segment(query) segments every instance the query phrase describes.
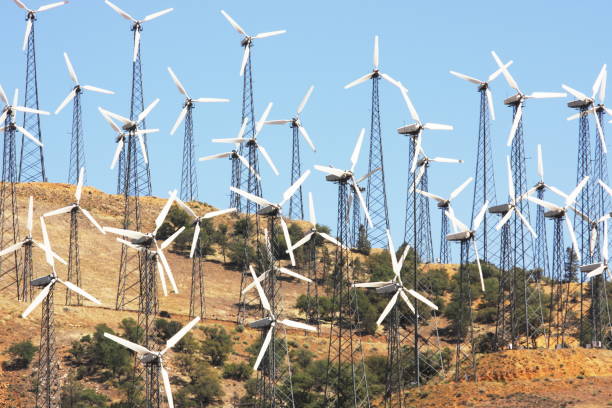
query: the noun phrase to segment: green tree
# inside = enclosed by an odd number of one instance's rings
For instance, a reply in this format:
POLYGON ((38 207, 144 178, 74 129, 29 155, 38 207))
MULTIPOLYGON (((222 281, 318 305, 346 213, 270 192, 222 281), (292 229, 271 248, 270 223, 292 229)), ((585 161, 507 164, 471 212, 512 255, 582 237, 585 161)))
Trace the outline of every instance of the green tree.
POLYGON ((360 225, 358 234, 358 238, 356 246, 357 251, 365 255, 369 255, 369 254, 371 250, 371 244, 370 242, 367 238, 367 232, 364 225, 360 225))
POLYGON ((215 326, 213 327, 208 327, 202 328, 207 337, 202 343, 201 346, 202 353, 209 358, 212 365, 217 366, 221 366, 226 360, 233 349, 233 342, 230 336, 222 326, 215 326))
POLYGON ((6 353, 10 355, 11 360, 3 363, 3 368, 7 370, 19 370, 28 368, 30 364, 33 359, 38 347, 34 346, 30 340, 14 343, 9 347, 6 353))
POLYGON ((215 372, 206 362, 190 359, 189 366, 187 372, 190 379, 189 383, 182 388, 176 395, 176 406, 188 408, 200 408, 210 406, 219 402, 219 398, 224 395, 219 380, 218 376, 215 372))
POLYGON ((228 233, 228 226, 225 224, 219 224, 217 228, 216 238, 216 242, 220 247, 223 258, 223 262, 226 263, 226 255, 228 247, 229 240, 228 233))
POLYGON ((252 367, 245 363, 228 363, 223 365, 223 378, 229 378, 238 381, 244 381, 250 378, 253 371, 252 367))
POLYGON ((109 400, 106 396, 97 393, 93 390, 82 386, 74 376, 75 375, 70 375, 62 387, 60 399, 61 408, 103 408, 108 407, 107 403, 109 400))

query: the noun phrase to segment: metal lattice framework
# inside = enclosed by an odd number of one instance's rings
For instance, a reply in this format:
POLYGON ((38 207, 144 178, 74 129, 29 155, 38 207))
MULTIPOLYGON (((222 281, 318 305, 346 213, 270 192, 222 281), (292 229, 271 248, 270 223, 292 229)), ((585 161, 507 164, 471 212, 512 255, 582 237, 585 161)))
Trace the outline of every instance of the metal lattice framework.
MULTIPOLYGON (((22 135, 18 179, 21 182, 26 182, 47 181, 45 170, 43 148, 22 135)), ((35 43, 35 24, 36 18, 34 12, 29 12, 27 16, 28 22, 31 22, 31 29, 27 41, 26 76, 24 107, 39 110, 39 99, 35 43)), ((40 123, 40 118, 38 113, 23 112, 23 127, 40 142, 42 143, 42 135, 40 123)))
MULTIPOLYGON (((548 252, 547 230, 546 227, 544 213, 545 211, 543 207, 538 206, 536 210, 536 229, 535 229, 537 237, 534 244, 534 267, 540 270, 540 279, 546 277, 551 277, 550 270, 548 252)), ((543 183, 538 185, 536 189, 537 198, 543 201, 546 187, 543 183)))
MULTIPOLYGON (((515 306, 517 304, 516 295, 517 286, 515 269, 512 264, 512 245, 511 238, 510 223, 505 223, 501 229, 500 234, 500 256, 499 261, 500 275, 495 333, 495 346, 497 350, 509 349, 513 349, 518 336, 517 331, 517 324, 515 306)), ((498 212, 501 217, 505 217, 509 209, 505 208, 498 212)), ((497 212, 489 210, 492 214, 497 212)))
MULTIPOLYGON (((348 248, 343 245, 336 248, 336 261, 333 279, 332 310, 327 366, 327 370, 325 386, 325 407, 341 407, 345 406, 360 407, 370 407, 370 399, 367 382, 363 352, 361 341, 355 333, 359 326, 355 287, 351 287, 350 283, 352 276, 348 248), (349 376, 349 386, 347 387, 344 376, 349 376)), ((350 242, 350 231, 345 220, 347 210, 349 187, 346 179, 338 182, 338 210, 337 235, 341 243, 350 242)))
MULTIPOLYGON (((367 206, 373 225, 372 227, 368 228, 367 237, 373 247, 380 247, 384 245, 386 237, 385 232, 389 227, 389 218, 385 183, 384 166, 380 118, 379 87, 380 76, 374 75, 372 79, 371 123, 368 169, 368 173, 378 169, 368 180, 366 191, 366 200, 367 206)), ((367 221, 363 224, 366 225, 367 221)))
POLYGON ((54 408, 59 406, 60 392, 59 359, 57 352, 55 341, 54 300, 54 285, 45 298, 42 303, 42 310, 40 334, 39 359, 37 377, 36 400, 36 408, 54 408))
MULTIPOLYGON (((292 131, 292 150, 291 173, 291 185, 302 175, 301 167, 299 127, 293 123, 291 127, 292 131)), ((290 198, 288 217, 293 220, 302 219, 304 218, 304 210, 302 188, 300 187, 296 194, 290 198)))
POLYGON ((75 184, 78 182, 79 172, 81 168, 85 167, 85 154, 83 133, 81 99, 82 92, 79 87, 76 91, 73 101, 73 110, 72 129, 70 149, 70 161, 68 175, 68 184, 75 184))
MULTIPOLYGON (((475 176, 474 188, 472 206, 472 220, 486 201, 493 203, 496 202, 496 196, 494 170, 492 154, 492 147, 489 122, 490 118, 489 102, 487 100, 487 94, 488 84, 479 87, 480 99, 479 128, 477 150, 475 176)), ((499 260, 499 250, 496 243, 499 242, 498 232, 495 228, 495 223, 490 218, 493 216, 487 213, 483 221, 482 233, 478 235, 478 244, 479 248, 482 252, 482 260, 494 264, 498 264, 499 260)))
POLYGON ((195 159, 195 145, 193 131, 193 104, 189 104, 187 107, 187 112, 185 116, 185 128, 183 148, 183 157, 181 179, 180 199, 184 201, 193 201, 197 200, 198 194, 198 184, 195 159))
MULTIPOLYGON (((2 183, 0 187, 0 248, 6 248, 17 243, 20 238, 18 207, 16 189, 16 183, 18 183, 15 138, 15 127, 11 125, 11 114, 7 114, 4 124, 5 129, 3 133, 4 138, 3 149, 2 183)), ((31 298, 30 283, 31 277, 31 267, 22 266, 21 253, 17 251, 7 257, 0 257, 0 271, 1 291, 6 291, 14 286, 18 300, 26 301, 31 298)))

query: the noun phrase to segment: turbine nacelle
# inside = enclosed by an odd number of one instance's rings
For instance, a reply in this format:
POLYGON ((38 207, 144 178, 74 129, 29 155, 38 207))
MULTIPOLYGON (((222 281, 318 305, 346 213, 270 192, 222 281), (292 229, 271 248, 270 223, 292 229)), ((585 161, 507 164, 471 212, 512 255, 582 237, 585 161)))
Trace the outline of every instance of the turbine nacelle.
POLYGON ((56 280, 56 278, 53 274, 35 279, 31 281, 31 286, 36 287, 44 287, 48 285, 55 280, 56 280))
POLYGON ((558 208, 560 209, 551 210, 544 212, 544 216, 547 218, 561 218, 565 217, 566 213, 566 210, 562 208, 558 208))
POLYGON ((377 293, 382 294, 394 293, 401 289, 402 285, 398 282, 394 282, 389 284, 375 289, 377 293))
POLYGON ((257 211, 258 215, 274 217, 279 216, 281 211, 281 207, 277 205, 269 205, 257 211))
POLYGON ((423 129, 423 125, 420 123, 415 123, 409 125, 398 128, 397 131, 400 134, 415 136, 416 137, 423 129))
POLYGON ((352 178, 354 174, 350 171, 344 171, 341 175, 331 174, 329 174, 325 177, 326 181, 335 182, 346 182, 352 178))
POLYGON ((456 233, 448 234, 445 238, 449 241, 466 241, 472 239, 475 235, 475 231, 471 230, 467 231, 464 231, 456 233))
POLYGON ((268 328, 275 325, 276 321, 277 320, 270 317, 266 317, 266 318, 261 319, 254 322, 248 323, 249 327, 256 329, 267 328, 268 328))

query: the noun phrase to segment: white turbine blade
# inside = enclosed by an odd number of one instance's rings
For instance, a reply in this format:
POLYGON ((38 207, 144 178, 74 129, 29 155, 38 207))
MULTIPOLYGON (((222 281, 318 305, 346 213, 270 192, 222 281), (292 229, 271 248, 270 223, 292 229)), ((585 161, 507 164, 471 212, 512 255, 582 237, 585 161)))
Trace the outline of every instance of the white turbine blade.
POLYGON ((146 107, 138 116, 138 123, 142 122, 149 114, 155 107, 159 102, 160 100, 161 99, 157 98, 146 107))
POLYGON ((455 128, 451 125, 440 124, 434 123, 427 123, 423 124, 423 129, 436 130, 452 130, 455 128))
POLYGON ((50 253, 52 258, 58 261, 64 265, 67 265, 67 261, 62 258, 56 253, 50 249, 49 248, 49 247, 40 243, 35 240, 31 240, 31 241, 35 246, 44 251, 50 253))
POLYGON ((459 228, 463 231, 469 231, 469 228, 458 219, 455 217, 454 212, 452 212, 448 210, 446 210, 445 213, 448 218, 454 223, 456 224, 458 228, 459 228))
POLYGON ((498 77, 503 71, 504 69, 508 70, 506 69, 513 64, 513 61, 512 60, 505 64, 503 68, 499 68, 488 77, 487 82, 490 83, 498 77))
POLYGON ((249 56, 250 52, 250 46, 251 45, 247 44, 243 47, 245 48, 244 50, 243 57, 241 63, 240 74, 241 78, 244 74, 244 73, 249 56))
POLYGON ((412 312, 416 314, 416 311, 414 306, 410 301, 408 297, 405 293, 404 290, 399 290, 398 293, 399 293, 401 297, 412 312))
POLYGON ((454 71, 450 70, 452 71, 449 71, 451 75, 455 75, 454 76, 464 80, 480 86, 481 85, 483 85, 483 81, 481 81, 477 79, 461 73, 454 71))
POLYGON ((195 317, 195 318, 179 330, 179 331, 166 341, 166 346, 161 353, 163 355, 170 349, 174 347, 185 335, 195 327, 200 320, 200 317, 195 317))
POLYGON ((452 201, 473 181, 473 177, 469 177, 469 178, 452 192, 449 197, 448 201, 452 201))
POLYGON ((5 105, 10 105, 10 103, 6 94, 4 90, 0 84, 0 98, 5 105))
POLYGON ((90 85, 83 85, 82 88, 89 91, 105 94, 112 95, 114 94, 114 91, 112 91, 97 87, 90 85))
POLYGON ((561 197, 563 197, 565 200, 569 196, 557 188, 551 185, 547 185, 546 187, 553 192, 561 197))
POLYGON ((355 80, 344 86, 344 89, 348 89, 353 87, 370 79, 373 77, 374 73, 369 73, 355 80))
POLYGON ((502 73, 504 77, 509 85, 511 87, 520 93, 520 89, 519 89, 518 85, 507 69, 506 65, 503 64, 500 59, 495 52, 496 51, 491 51, 491 53, 494 59, 498 66, 498 67, 502 69, 502 73))
POLYGON ((487 201, 486 201, 481 208, 481 209, 473 221, 473 230, 477 230, 484 219, 489 202, 487 201))
POLYGON ((534 92, 531 94, 526 96, 526 98, 540 99, 555 98, 564 98, 568 95, 566 93, 552 92, 534 92))
POLYGON ((115 166, 119 158, 119 156, 123 148, 124 144, 124 143, 123 139, 120 139, 117 144, 117 145, 110 168, 111 170, 114 169, 115 166))
POLYGON ((191 218, 197 219, 197 216, 193 210, 185 203, 179 198, 175 196, 175 200, 179 206, 183 208, 183 210, 187 212, 191 218))
POLYGON ((565 119, 569 121, 577 119, 582 116, 586 116, 587 113, 589 113, 589 111, 584 111, 586 112, 579 112, 568 117, 565 119))
POLYGON ((590 176, 585 176, 579 183, 575 188, 567 197, 565 202, 566 206, 568 206, 573 205, 576 200, 576 199, 588 181, 589 177, 590 176))
MULTIPOLYGON (((603 236, 602 253, 603 259, 607 265, 608 262, 608 247, 609 243, 608 241, 607 218, 605 218, 603 222, 603 236)), ((608 269, 609 274, 610 274, 610 270, 608 269)), ((605 76, 604 79, 605 81, 605 76)))
POLYGON ((218 210, 209 212, 205 214, 202 218, 204 219, 208 219, 216 217, 222 215, 235 212, 237 211, 236 208, 227 208, 229 209, 218 210))
POLYGON ((591 229, 590 240, 589 244, 590 255, 593 256, 595 247, 597 243, 597 228, 596 226, 592 226, 591 229))
POLYGON ((251 173, 259 180, 261 180, 261 178, 260 176, 250 164, 247 159, 243 156, 236 153, 236 155, 243 165, 248 168, 251 173))
POLYGON ((532 202, 545 208, 552 211, 561 211, 564 209, 547 201, 546 201, 538 199, 538 198, 532 196, 528 196, 527 199, 532 202))
POLYGON ((309 208, 309 220, 312 225, 316 228, 317 222, 314 205, 313 197, 312 192, 308 192, 309 208))
POLYGON ((490 88, 487 87, 487 89, 485 91, 486 96, 490 114, 492 120, 496 120, 494 106, 492 93, 490 89, 490 88))
POLYGON ((327 234, 323 232, 317 232, 318 236, 319 235, 330 242, 338 246, 342 246, 342 247, 346 248, 346 246, 342 245, 339 241, 327 234))
POLYGON ((517 131, 519 123, 520 123, 522 115, 522 105, 520 102, 519 104, 516 111, 508 137, 507 146, 509 147, 511 146, 517 131))
POLYGON ((235 29, 241 34, 246 36, 247 35, 246 33, 238 23, 227 13, 223 10, 221 10, 221 13, 227 20, 232 26, 235 29))
POLYGON ((409 170, 413 173, 415 172, 418 162, 419 155, 421 152, 421 145, 422 141, 421 136, 421 130, 419 130, 419 131, 414 142, 415 143, 414 150, 414 154, 412 159, 411 170, 409 170))
POLYGON ((136 22, 138 21, 117 6, 112 3, 108 0, 105 0, 105 3, 109 6, 120 15, 126 19, 132 21, 132 22, 136 22))
POLYGON ((197 222, 194 229, 194 233, 193 235, 192 242, 190 250, 190 258, 193 258, 196 250, 197 244, 199 238, 200 232, 201 227, 199 222, 197 222))
POLYGON ((508 212, 504 214, 504 215, 497 224, 496 223, 495 229, 499 231, 507 222, 511 217, 512 215, 512 211, 508 211, 508 212))
POLYGON ((314 89, 314 85, 311 85, 307 92, 303 98, 300 104, 297 109, 297 115, 300 115, 303 110, 305 107, 314 89))
POLYGON ((184 119, 188 111, 189 107, 185 106, 180 112, 170 132, 170 135, 174 135, 179 126, 184 119))
POLYGON ((365 134, 365 128, 362 128, 358 137, 355 147, 351 156, 351 171, 352 173, 355 169, 359 156, 361 148, 365 134))
POLYGON ((260 151, 264 158, 267 162, 276 176, 279 176, 279 172, 277 169, 268 153, 264 147, 258 144, 257 145, 257 149, 260 151))
POLYGON ((472 243, 474 248, 476 261, 479 273, 479 276, 481 284, 481 289, 484 293, 485 291, 485 287, 483 275, 480 261, 478 251, 477 244, 475 239, 472 239, 472 243))
POLYGON ((157 231, 163 223, 176 197, 177 190, 174 190, 170 192, 169 196, 157 217, 156 216, 155 223, 156 227, 155 231, 158 232, 157 231))
POLYGON ((0 257, 4 256, 10 253, 14 252, 19 249, 24 245, 24 242, 19 242, 6 248, 1 251, 0 252, 0 257))
POLYGON ((397 86, 398 87, 402 87, 401 83, 393 78, 389 75, 385 73, 383 73, 379 71, 379 75, 384 79, 393 85, 397 86))
POLYGON ((602 264, 594 270, 588 273, 585 277, 586 279, 590 279, 603 273, 606 268, 606 264, 602 264))
POLYGON ((141 232, 111 227, 104 226, 103 229, 104 231, 112 233, 120 236, 124 236, 135 240, 142 238, 146 235, 142 233, 141 232))
POLYGON ((256 125, 255 134, 254 138, 256 138, 258 134, 259 134, 266 122, 270 112, 273 105, 272 101, 267 106, 256 125))
POLYGON ((264 207, 273 205, 274 204, 262 198, 249 193, 239 189, 232 186, 231 185, 230 190, 264 207))
POLYGON ((286 326, 298 329, 306 330, 307 331, 316 332, 317 328, 310 325, 309 325, 291 320, 287 319, 282 319, 284 320, 280 320, 277 322, 286 326))
POLYGON ((410 245, 406 244, 403 252, 399 260, 398 259, 398 263, 400 270, 404 263, 410 249, 410 245))
POLYGON ((373 282, 359 283, 355 283, 351 285, 352 287, 363 288, 377 288, 385 286, 390 284, 393 283, 388 281, 386 282, 373 282))
POLYGON ((144 139, 142 134, 137 134, 137 136, 139 143, 140 147, 144 162, 147 163, 148 163, 148 156, 144 139))
POLYGON ((454 209, 449 204, 448 208, 448 212, 455 218, 450 218, 454 233, 459 232, 459 226, 455 223, 456 217, 454 211, 454 209))
MULTIPOLYGON (((256 285, 255 281, 253 281, 242 290, 242 294, 244 294, 246 293, 256 286, 256 285)), ((257 278, 258 281, 261 282, 266 278, 267 274, 270 271, 265 271, 258 277, 257 278)))
POLYGON ((173 11, 175 9, 171 8, 169 8, 164 10, 156 12, 146 16, 145 17, 142 21, 143 22, 147 22, 157 18, 173 11))
POLYGON ((261 362, 267 351, 267 350, 272 338, 272 334, 274 329, 275 328, 271 326, 266 335, 262 344, 260 351, 253 367, 253 371, 257 371, 261 362))
POLYGON ((395 304, 400 293, 398 290, 388 303, 387 305, 376 322, 378 326, 382 323, 391 310, 395 304))
POLYGON ((409 187, 409 192, 412 192, 415 187, 415 186, 419 186, 422 179, 425 173, 426 169, 426 164, 424 164, 419 166, 417 174, 413 184, 409 187))
POLYGON ((283 274, 290 276, 303 281, 312 283, 313 281, 310 279, 300 274, 283 267, 281 267, 277 270, 283 274))
POLYGON ((564 217, 565 219, 566 224, 572 243, 573 248, 577 259, 579 262, 581 259, 581 257, 579 248, 572 224, 568 217, 564 217))
POLYGON ((424 303, 432 309, 434 310, 438 310, 438 307, 431 301, 419 293, 412 289, 403 289, 405 290, 411 295, 417 299, 424 303))
POLYGON ((166 257, 162 250, 158 250, 157 253, 160 259, 165 270, 167 276, 170 282, 172 287, 175 294, 178 294, 179 292, 178 288, 171 269, 166 257))
POLYGON ((26 318, 46 297, 48 295, 51 288, 55 283, 54 279, 46 286, 42 289, 40 293, 36 296, 32 302, 21 315, 22 318, 26 318))
POLYGON ((412 119, 417 122, 421 122, 418 114, 413 104, 408 95, 408 93, 407 89, 403 87, 403 86, 400 82, 399 84, 399 88, 406 105, 410 113, 412 119))
POLYGON ((137 28, 135 29, 134 38, 133 57, 133 61, 134 63, 137 59, 139 51, 140 45, 141 34, 140 30, 137 28))
POLYGON ((167 402, 168 404, 168 408, 174 408, 174 405, 169 375, 166 369, 160 363, 160 370, 164 387, 166 395, 167 402))
POLYGON ((43 217, 49 217, 66 213, 70 212, 74 207, 75 206, 72 205, 64 207, 48 212, 43 214, 43 217))
POLYGON ((95 228, 96 228, 103 234, 105 234, 105 232, 101 225, 98 223, 90 213, 89 211, 83 208, 79 207, 80 211, 82 212, 95 228))
MULTIPOLYGON (((358 198, 363 211, 364 211, 367 220, 370 227, 371 228, 373 227, 373 223, 371 219, 367 205, 363 197, 359 188, 355 188, 354 190, 358 198)), ((353 178, 353 182, 355 182, 354 177, 353 178)))
POLYGON ((78 85, 79 81, 73 66, 68 55, 65 51, 63 55, 64 55, 65 63, 67 67, 69 74, 70 77, 74 83, 78 85))
POLYGON ((530 232, 534 238, 537 238, 537 234, 528 221, 523 215, 518 208, 515 208, 514 210, 519 218, 520 218, 522 222, 530 232))
POLYGON ((79 203, 82 195, 82 192, 84 180, 84 167, 81 167, 79 171, 79 176, 77 186, 75 193, 75 198, 77 203, 79 203))
POLYGON ((259 281, 252 266, 249 265, 249 269, 253 279, 262 304, 262 307, 270 312, 271 312, 271 308, 267 298, 259 281))
POLYGON ((25 51, 27 47, 32 28, 32 19, 28 19, 26 23, 26 27, 23 41, 22 50, 25 51))
MULTIPOLYGON (((298 241, 292 246, 292 250, 294 250, 298 248, 310 240, 314 233, 315 232, 311 232, 307 234, 304 237, 298 241)), ((286 251, 288 254, 289 249, 287 249, 286 251)))
POLYGON ((15 105, 11 108, 15 111, 37 114, 42 115, 49 115, 50 113, 46 111, 31 108, 22 106, 17 106, 15 105))
POLYGON ((337 177, 341 177, 346 173, 343 170, 327 166, 315 165, 314 164, 314 168, 322 172, 337 176, 337 177))
POLYGON ((601 87, 604 77, 607 73, 606 64, 604 64, 601 69, 592 87, 592 99, 596 99, 595 98, 597 94, 599 90, 600 92, 601 87))
POLYGON ((186 90, 178 78, 175 74, 171 67, 167 67, 167 69, 175 85, 181 94, 182 94, 186 97, 189 98, 189 96, 186 90))
POLYGON ((276 120, 266 121, 265 124, 270 125, 282 125, 287 124, 292 122, 292 120, 288 119, 290 120, 276 120))
POLYGON ((111 118, 108 111, 100 107, 98 109, 107 123, 110 125, 113 130, 119 134, 123 133, 122 132, 122 129, 117 126, 111 118))
POLYGON ((577 99, 579 100, 588 101, 592 99, 587 96, 587 95, 564 84, 560 86, 566 91, 572 95, 577 99))
POLYGON ((47 229, 46 227, 46 223, 44 219, 41 215, 40 220, 41 229, 43 237, 43 243, 46 261, 49 265, 54 266, 53 256, 47 229))
POLYGON ((612 188, 611 188, 600 179, 598 179, 598 182, 603 189, 604 187, 604 189, 608 194, 612 196, 612 188))
POLYGON ((390 233, 389 229, 386 229, 386 232, 388 244, 388 249, 390 256, 392 265, 392 269, 395 275, 399 278, 400 278, 400 271, 398 267, 398 262, 397 260, 395 247, 390 233))
POLYGON ((125 117, 109 111, 99 107, 99 111, 106 117, 107 116, 119 121, 124 125, 133 125, 134 123, 129 119, 125 117))
POLYGON ((33 195, 29 197, 28 209, 27 222, 26 227, 28 231, 28 235, 32 237, 33 221, 33 195))
POLYGON ((160 249, 163 250, 169 246, 185 229, 185 226, 182 226, 169 237, 165 240, 164 240, 160 246, 160 249))
POLYGON ((18 0, 13 0, 16 5, 20 8, 27 11, 31 11, 22 1, 18 0))
POLYGON ((305 128, 301 125, 299 127, 298 125, 298 130, 302 135, 308 144, 315 153, 316 151, 316 149, 310 137, 305 128))
POLYGON ((282 217, 280 217, 280 222, 283 233, 288 250, 288 253, 290 257, 291 265, 294 266, 296 265, 295 257, 293 252, 292 245, 289 232, 286 223, 282 217))
POLYGON ((596 124, 598 134, 601 147, 604 154, 607 154, 607 150, 605 138, 603 130, 600 121, 599 116, 596 112, 594 115, 594 120, 596 124))
POLYGON ((377 34, 374 39, 374 40, 373 63, 374 69, 377 70, 379 66, 379 38, 377 34))
POLYGON ((29 139, 34 143, 40 147, 43 147, 43 144, 29 132, 21 126, 15 125, 15 128, 21 133, 29 139))
POLYGON ((276 30, 276 31, 260 33, 257 34, 252 38, 257 39, 265 38, 282 34, 286 33, 286 30, 276 30))
POLYGON ((357 185, 361 184, 361 183, 367 179, 375 173, 381 170, 381 167, 378 167, 360 178, 356 181, 357 185))
POLYGON ((75 292, 96 304, 101 305, 101 302, 96 298, 84 290, 80 288, 74 284, 68 281, 65 281, 58 278, 57 281, 64 285, 65 286, 69 289, 75 292))
POLYGON ((309 168, 300 176, 298 180, 297 180, 283 193, 282 198, 283 196, 283 201, 281 202, 281 206, 291 198, 309 176, 311 172, 309 168))
POLYGON ((449 163, 463 163, 463 160, 459 159, 450 158, 440 157, 436 157, 429 159, 430 162, 449 163))
POLYGON ((104 337, 105 337, 135 352, 140 355, 149 354, 153 354, 151 351, 144 347, 135 343, 129 341, 120 337, 113 335, 109 333, 104 333, 104 337))
POLYGON ((138 246, 134 244, 133 244, 129 241, 125 240, 121 238, 116 238, 116 241, 135 250, 139 251, 143 251, 144 249, 144 247, 138 246))
POLYGON ((200 98, 196 98, 192 100, 193 102, 204 103, 217 103, 230 102, 230 100, 226 98, 218 98, 206 97, 202 97, 200 98))
POLYGON ((212 139, 211 141, 214 143, 228 143, 237 144, 246 142, 250 139, 240 138, 223 138, 221 139, 212 139))
POLYGON ((208 156, 202 157, 201 157, 197 160, 201 161, 205 161, 222 158, 226 158, 232 155, 232 152, 225 152, 227 153, 222 153, 208 156))
MULTIPOLYGON (((607 76, 607 68, 604 75, 605 76, 603 76, 599 94, 600 102, 603 105, 605 101, 606 90, 607 76)), ((606 111, 610 112, 608 110, 606 107, 606 111)), ((612 275, 609 270, 608 269, 610 275, 612 275)))

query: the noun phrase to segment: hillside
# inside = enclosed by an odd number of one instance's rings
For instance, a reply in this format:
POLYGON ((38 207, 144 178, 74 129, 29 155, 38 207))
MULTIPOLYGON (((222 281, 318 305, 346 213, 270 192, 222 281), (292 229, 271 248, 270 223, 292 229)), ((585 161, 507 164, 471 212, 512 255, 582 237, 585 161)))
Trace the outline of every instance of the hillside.
MULTIPOLYGON (((479 358, 479 383, 445 383, 426 386, 410 393, 411 405, 422 407, 454 406, 491 407, 553 407, 562 406, 591 407, 604 406, 612 400, 612 351, 577 349, 555 351, 543 350, 519 350, 483 355, 479 358)), ((57 345, 62 356, 62 376, 71 368, 66 358, 72 342, 93 332, 97 324, 104 323, 116 331, 122 319, 129 317, 136 319, 135 304, 129 305, 127 311, 114 311, 120 247, 112 234, 102 235, 84 219, 80 223, 82 287, 102 301, 102 307, 95 307, 87 301, 83 307, 64 306, 64 290, 57 290, 55 299, 57 345)), ((240 277, 240 272, 226 267, 218 253, 205 262, 207 318, 202 326, 221 325, 234 339, 234 351, 228 362, 248 362, 249 354, 246 349, 259 338, 259 332, 248 328, 241 330, 235 326, 240 277)), ((36 345, 39 340, 40 311, 35 311, 26 320, 18 317, 27 305, 14 301, 14 292, 5 288, 0 294, 0 363, 10 358, 4 352, 13 343, 30 339, 36 345)), ((74 187, 63 184, 26 183, 18 186, 21 231, 25 230, 25 218, 28 196, 34 196, 35 227, 34 238, 42 240, 37 220, 43 213, 67 205, 73 201, 74 187)), ((191 261, 184 256, 170 251, 167 256, 176 278, 180 293, 160 298, 160 310, 169 312, 173 319, 185 324, 188 320, 191 261)), ((31 370, 10 371, 0 368, 0 407, 32 407, 31 370)), ((81 202, 103 226, 122 227, 122 196, 107 194, 86 186, 81 202)), ((321 336, 305 335, 303 331, 288 330, 288 339, 294 349, 306 349, 314 353, 314 359, 324 359, 327 353, 328 331, 324 326, 321 336)), ((62 215, 48 219, 47 223, 54 250, 67 258, 69 235, 69 216, 62 215)), ((282 280, 284 313, 289 317, 300 318, 300 313, 294 306, 299 295, 305 293, 306 286, 294 280, 282 280)), ((165 202, 164 198, 142 197, 141 204, 144 229, 151 229, 155 218, 165 202)), ((362 340, 366 355, 386 355, 386 338, 380 328, 376 335, 364 336, 362 340)), ((221 384, 225 394, 221 402, 210 406, 230 406, 232 396, 244 394, 244 382, 223 379, 221 384)), ((122 396, 107 384, 83 379, 84 384, 116 401, 122 396)), ((34 249, 34 275, 39 276, 49 272, 40 251, 34 249)), ((176 369, 172 382, 174 390, 187 379, 178 374, 178 363, 171 361, 169 370, 176 369)), ((215 225, 222 223, 232 226, 236 217, 227 215, 214 220, 215 225)), ((196 213, 210 211, 211 207, 201 203, 194 205, 196 213)), ((57 265, 58 274, 65 278, 66 266, 57 265)), ((455 265, 445 265, 444 269, 451 273, 457 269, 455 265)), ((200 330, 193 334, 199 339, 206 337, 200 330)), ((428 264, 427 270, 441 267, 428 264)))

